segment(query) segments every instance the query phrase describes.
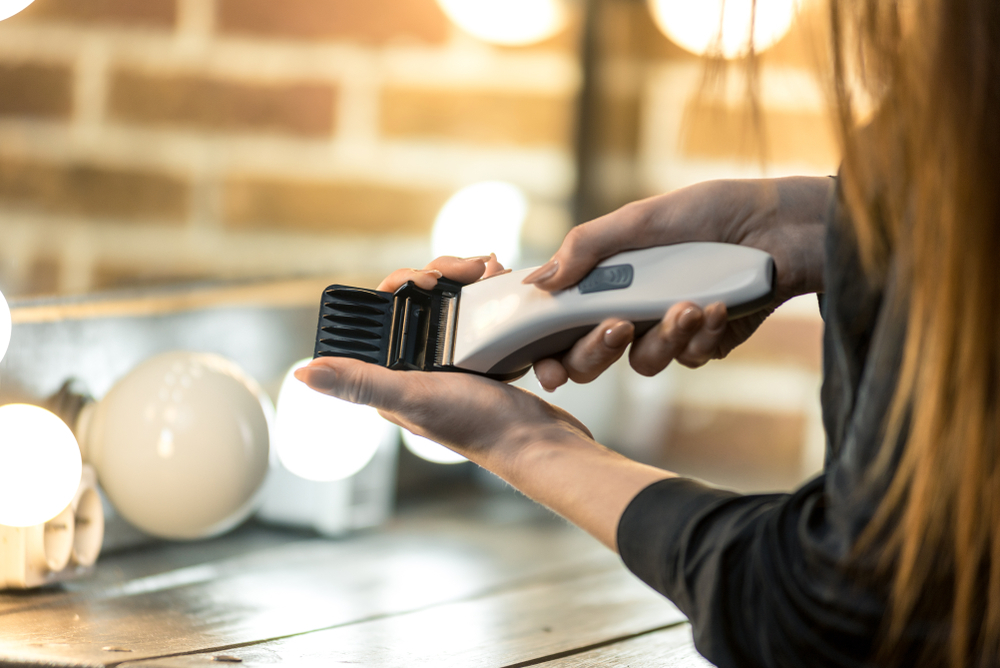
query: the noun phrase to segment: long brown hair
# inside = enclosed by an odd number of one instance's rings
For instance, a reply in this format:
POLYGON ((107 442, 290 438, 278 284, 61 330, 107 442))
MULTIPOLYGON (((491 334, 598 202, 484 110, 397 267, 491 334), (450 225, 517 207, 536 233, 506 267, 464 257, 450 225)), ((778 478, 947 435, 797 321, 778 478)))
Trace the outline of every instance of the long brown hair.
POLYGON ((885 545, 881 565, 892 578, 890 609, 882 643, 884 659, 901 661, 895 649, 905 630, 938 606, 937 618, 951 621, 945 650, 920 652, 916 660, 927 665, 982 666, 1000 663, 1000 258, 1000 3, 996 0, 829 0, 837 107, 844 143, 841 184, 869 272, 878 275, 894 264, 909 309, 903 361, 892 411, 886 420, 885 454, 902 438, 905 445, 886 497, 858 546, 885 545), (857 130, 858 93, 876 101, 875 119, 863 130, 857 130))

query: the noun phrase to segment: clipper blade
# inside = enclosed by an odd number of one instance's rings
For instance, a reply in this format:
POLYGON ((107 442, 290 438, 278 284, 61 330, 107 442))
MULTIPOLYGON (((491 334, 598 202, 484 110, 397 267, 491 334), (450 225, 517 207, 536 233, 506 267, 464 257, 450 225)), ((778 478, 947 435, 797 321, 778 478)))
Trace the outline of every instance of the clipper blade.
POLYGON ((451 364, 458 300, 462 285, 441 278, 433 290, 423 290, 410 281, 393 293, 349 286, 331 285, 323 292, 314 357, 327 356, 347 357, 396 369, 431 370, 455 370, 451 364))

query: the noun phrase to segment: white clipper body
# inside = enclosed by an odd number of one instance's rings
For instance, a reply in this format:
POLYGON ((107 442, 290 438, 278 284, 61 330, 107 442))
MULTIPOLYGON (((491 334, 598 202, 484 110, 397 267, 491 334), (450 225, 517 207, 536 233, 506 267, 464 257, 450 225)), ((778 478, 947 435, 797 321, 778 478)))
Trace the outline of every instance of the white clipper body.
POLYGON ((506 381, 523 375, 534 361, 564 351, 602 321, 612 316, 633 322, 640 334, 660 320, 671 306, 685 300, 703 306, 722 301, 732 320, 770 304, 774 293, 774 263, 770 255, 757 249, 722 243, 694 242, 624 252, 604 260, 577 285, 554 294, 521 282, 534 269, 525 269, 463 286, 442 278, 433 290, 424 290, 409 282, 393 293, 340 285, 328 286, 321 303, 315 355, 348 357, 397 369, 474 372, 506 381))
POLYGON ((580 284, 554 294, 521 282, 533 269, 517 271, 463 287, 459 297, 452 358, 442 361, 462 369, 501 377, 523 372, 535 360, 563 351, 606 318, 615 317, 635 323, 640 333, 660 320, 672 305, 685 300, 704 307, 719 300, 727 305, 730 319, 742 316, 767 304, 773 297, 773 260, 768 253, 748 247, 720 243, 696 242, 624 252, 604 260, 580 284))

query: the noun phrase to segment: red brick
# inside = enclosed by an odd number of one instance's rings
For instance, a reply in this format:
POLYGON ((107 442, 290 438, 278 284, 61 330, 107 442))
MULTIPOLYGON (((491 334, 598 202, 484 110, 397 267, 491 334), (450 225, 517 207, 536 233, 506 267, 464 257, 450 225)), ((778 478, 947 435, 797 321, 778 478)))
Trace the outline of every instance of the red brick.
POLYGON ((702 478, 713 483, 746 491, 788 489, 800 482, 803 440, 805 435, 805 418, 799 414, 769 413, 708 408, 679 405, 672 410, 669 425, 658 464, 680 474, 702 478))
POLYGON ((43 117, 66 118, 72 113, 72 73, 68 66, 57 65, 0 63, 0 115, 39 116, 43 117))
POLYGON ((395 188, 365 183, 303 182, 261 179, 234 179, 225 185, 224 204, 226 225, 233 228, 264 228, 331 233, 351 233, 373 235, 400 233, 421 234, 429 233, 436 215, 450 193, 395 188))
POLYGON ((176 24, 177 12, 175 0, 36 0, 29 7, 9 21, 16 22, 47 21, 163 28, 171 28, 176 24))
POLYGON ((377 44, 406 39, 431 43, 442 43, 448 38, 449 22, 433 0, 218 0, 217 27, 221 33, 239 33, 281 38, 295 38, 317 40, 346 40, 377 44))
POLYGON ((130 72, 119 72, 114 75, 109 100, 109 111, 112 117, 127 121, 163 125, 187 126, 226 131, 270 131, 309 136, 328 136, 333 130, 336 92, 333 86, 324 84, 251 84, 192 76, 156 76, 130 72))
POLYGON ((478 143, 496 144, 568 146, 571 141, 574 119, 572 98, 525 94, 394 88, 383 91, 381 129, 386 136, 398 137, 450 139, 478 143))
POLYGON ((205 281, 214 278, 206 272, 195 269, 185 271, 177 267, 154 267, 132 263, 101 260, 93 268, 91 276, 91 288, 97 290, 109 290, 170 285, 205 281))
POLYGON ((121 219, 152 218, 180 223, 185 219, 189 198, 189 189, 187 184, 174 177, 162 174, 122 171, 87 165, 57 165, 0 159, 0 201, 5 205, 51 213, 87 217, 104 216, 121 219))

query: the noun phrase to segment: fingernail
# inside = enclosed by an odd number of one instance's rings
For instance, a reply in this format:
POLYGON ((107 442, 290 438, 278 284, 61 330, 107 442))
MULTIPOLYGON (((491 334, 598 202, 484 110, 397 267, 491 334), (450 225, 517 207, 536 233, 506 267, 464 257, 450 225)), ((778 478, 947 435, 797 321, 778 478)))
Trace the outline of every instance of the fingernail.
POLYGON ((336 384, 337 376, 336 372, 328 368, 321 366, 311 366, 301 368, 295 371, 294 376, 314 389, 321 390, 329 390, 334 388, 336 384))
POLYGON ((416 273, 434 276, 435 278, 440 278, 444 275, 438 270, 432 269, 428 270, 427 269, 423 270, 416 270, 416 273))
POLYGON ((534 284, 547 280, 554 276, 557 272, 559 268, 558 260, 553 259, 538 268, 524 279, 522 283, 527 285, 534 284))
POLYGON ((463 258, 464 261, 468 261, 485 262, 489 261, 491 255, 483 255, 479 256, 475 256, 463 258))
POLYGON ((697 324, 700 318, 700 315, 698 311, 695 307, 689 307, 682 312, 678 319, 678 326, 685 330, 693 329, 697 324))
POLYGON ((603 337, 604 344, 610 348, 616 349, 626 345, 633 339, 634 327, 631 322, 619 322, 606 330, 603 337))

